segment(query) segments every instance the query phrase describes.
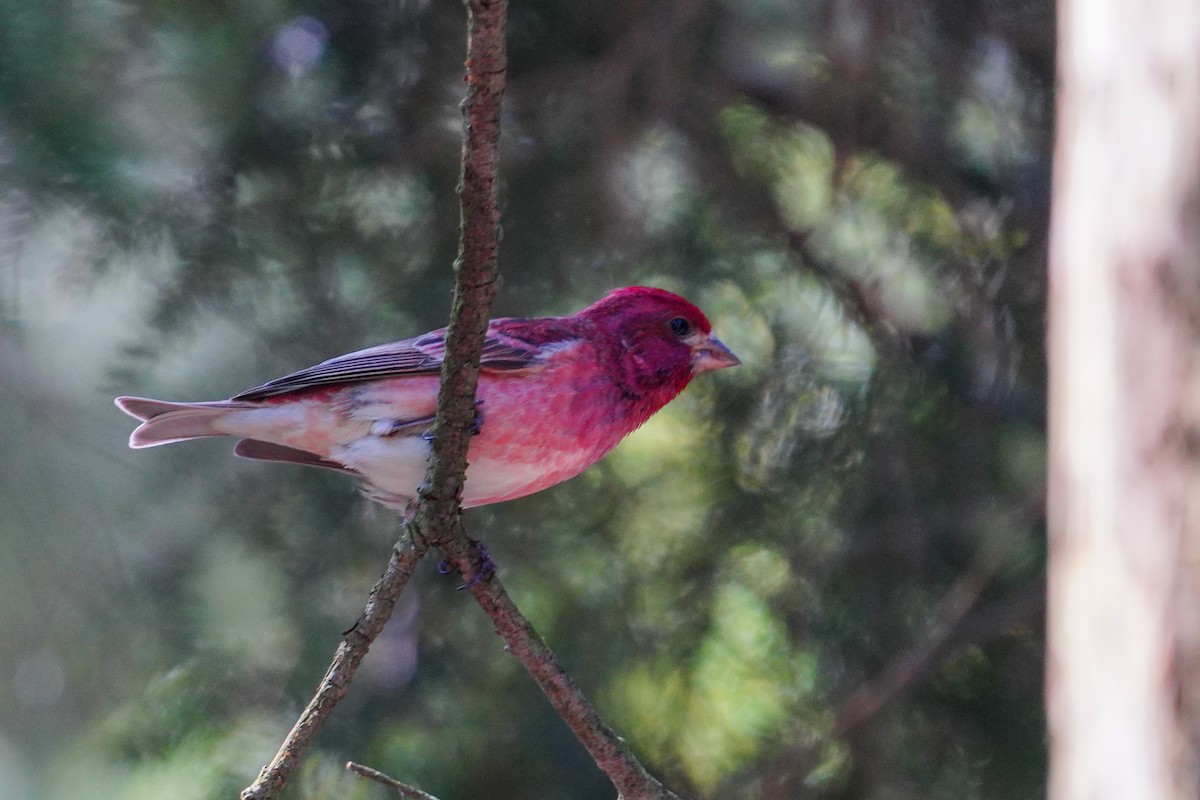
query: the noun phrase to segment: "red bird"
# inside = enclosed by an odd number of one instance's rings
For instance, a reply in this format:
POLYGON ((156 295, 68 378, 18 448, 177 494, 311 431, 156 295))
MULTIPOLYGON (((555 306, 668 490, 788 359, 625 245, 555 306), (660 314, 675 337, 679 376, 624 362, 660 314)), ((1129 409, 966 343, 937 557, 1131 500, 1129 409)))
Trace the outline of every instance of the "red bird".
MULTIPOLYGON (((712 334, 710 323, 698 308, 671 292, 644 286, 615 290, 594 304, 568 317, 492 319, 485 340, 477 391, 479 430, 470 443, 463 506, 471 507, 513 499, 545 489, 582 472, 677 395, 700 372, 738 365, 740 360, 712 334)), ((243 457, 331 468, 361 478, 367 496, 388 506, 406 511, 415 501, 426 470, 445 342, 445 329, 340 356, 241 393, 224 402, 170 402, 134 397, 117 397, 116 406, 142 423, 131 435, 130 446, 138 449, 219 434, 241 437, 234 451, 243 457)))

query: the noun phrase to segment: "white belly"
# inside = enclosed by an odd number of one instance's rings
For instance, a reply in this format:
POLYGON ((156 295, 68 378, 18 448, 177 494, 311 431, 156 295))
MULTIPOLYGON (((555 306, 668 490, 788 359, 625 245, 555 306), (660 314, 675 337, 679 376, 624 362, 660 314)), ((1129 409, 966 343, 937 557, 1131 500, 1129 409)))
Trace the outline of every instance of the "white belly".
POLYGON ((382 437, 369 435, 332 450, 332 458, 361 474, 369 486, 371 497, 386 505, 403 510, 417 499, 418 490, 425 477, 430 449, 429 443, 420 437, 410 436, 382 437))
MULTIPOLYGON (((388 506, 404 509, 417 500, 418 491, 426 476, 430 451, 430 444, 420 437, 406 436, 387 437, 367 436, 332 451, 332 458, 361 474, 368 485, 371 497, 388 506)), ((463 506, 470 507, 502 497, 518 496, 527 493, 527 487, 541 482, 546 473, 545 465, 482 459, 469 462, 464 489, 463 506)))

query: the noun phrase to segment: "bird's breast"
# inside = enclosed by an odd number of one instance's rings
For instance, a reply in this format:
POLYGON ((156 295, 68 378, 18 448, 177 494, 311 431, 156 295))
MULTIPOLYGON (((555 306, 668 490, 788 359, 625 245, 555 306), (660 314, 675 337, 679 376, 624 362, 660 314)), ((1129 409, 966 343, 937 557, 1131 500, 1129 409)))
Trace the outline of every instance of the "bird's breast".
POLYGON ((468 456, 469 466, 464 494, 464 505, 478 505, 516 498, 549 487, 578 474, 609 451, 631 428, 621 412, 621 395, 613 383, 595 369, 568 361, 528 374, 481 373, 477 394, 482 421, 480 434, 472 439, 468 456))

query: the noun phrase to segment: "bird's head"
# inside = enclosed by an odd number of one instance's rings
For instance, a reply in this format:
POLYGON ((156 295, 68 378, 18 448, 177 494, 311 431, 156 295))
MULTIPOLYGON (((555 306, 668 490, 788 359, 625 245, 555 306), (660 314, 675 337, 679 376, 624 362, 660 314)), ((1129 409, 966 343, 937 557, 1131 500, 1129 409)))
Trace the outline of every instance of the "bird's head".
POLYGON ((664 404, 685 387, 692 377, 701 372, 739 365, 741 361, 713 333, 708 319, 695 305, 669 291, 648 287, 628 287, 613 291, 579 314, 595 324, 612 359, 610 366, 618 371, 620 384, 627 392, 642 397, 650 395, 664 404))

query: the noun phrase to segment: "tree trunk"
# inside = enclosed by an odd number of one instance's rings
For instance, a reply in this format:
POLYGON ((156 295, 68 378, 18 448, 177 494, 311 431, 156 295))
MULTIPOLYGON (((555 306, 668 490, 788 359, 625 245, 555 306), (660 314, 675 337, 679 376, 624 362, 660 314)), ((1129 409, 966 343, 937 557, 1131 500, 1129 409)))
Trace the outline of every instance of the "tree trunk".
POLYGON ((1200 269, 1200 4, 1195 0, 1065 0, 1060 4, 1058 125, 1050 263, 1050 540, 1047 701, 1051 748, 1051 800, 1150 800, 1200 797, 1197 765, 1200 712, 1200 483, 1197 465, 1200 443, 1200 269))

